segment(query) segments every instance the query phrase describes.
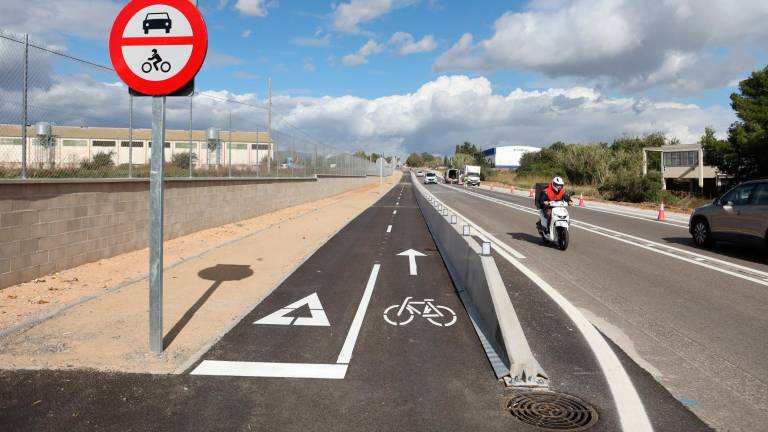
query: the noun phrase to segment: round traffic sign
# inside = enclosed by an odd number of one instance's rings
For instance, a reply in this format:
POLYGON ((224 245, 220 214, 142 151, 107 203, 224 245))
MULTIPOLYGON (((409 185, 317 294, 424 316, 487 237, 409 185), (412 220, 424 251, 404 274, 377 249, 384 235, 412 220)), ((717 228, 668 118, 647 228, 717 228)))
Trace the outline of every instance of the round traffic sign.
POLYGON ((193 79, 203 64, 207 51, 208 38, 205 23, 197 8, 188 0, 133 0, 126 5, 118 15, 111 30, 109 45, 111 61, 118 75, 129 87, 138 92, 154 96, 167 95, 183 87, 193 79))

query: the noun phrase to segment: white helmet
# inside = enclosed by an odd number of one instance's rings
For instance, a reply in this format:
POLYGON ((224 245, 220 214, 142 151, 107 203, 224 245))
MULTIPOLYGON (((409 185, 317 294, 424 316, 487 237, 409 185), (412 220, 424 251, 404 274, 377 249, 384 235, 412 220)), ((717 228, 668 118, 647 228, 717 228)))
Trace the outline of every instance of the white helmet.
POLYGON ((554 185, 558 185, 562 187, 564 186, 564 182, 562 178, 558 176, 552 179, 552 184, 554 185))

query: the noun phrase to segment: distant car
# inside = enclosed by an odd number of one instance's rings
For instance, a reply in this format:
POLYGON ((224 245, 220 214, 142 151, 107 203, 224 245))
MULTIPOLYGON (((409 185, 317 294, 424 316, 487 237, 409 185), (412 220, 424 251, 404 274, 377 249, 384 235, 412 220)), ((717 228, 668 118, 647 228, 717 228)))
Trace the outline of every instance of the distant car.
POLYGON ((702 247, 711 245, 715 241, 722 241, 768 245, 768 179, 745 182, 733 188, 718 198, 711 204, 695 209, 690 218, 689 225, 689 231, 696 245, 702 247))
POLYGON ((161 12, 159 13, 148 13, 143 21, 143 26, 144 34, 148 34, 150 30, 164 30, 166 34, 170 33, 172 26, 172 22, 167 12, 161 12))
POLYGON ((425 174, 422 170, 418 170, 420 171, 417 171, 416 175, 417 177, 421 177, 425 176, 425 174))
POLYGON ((434 172, 429 172, 425 174, 424 184, 431 184, 429 183, 437 184, 437 176, 434 172))

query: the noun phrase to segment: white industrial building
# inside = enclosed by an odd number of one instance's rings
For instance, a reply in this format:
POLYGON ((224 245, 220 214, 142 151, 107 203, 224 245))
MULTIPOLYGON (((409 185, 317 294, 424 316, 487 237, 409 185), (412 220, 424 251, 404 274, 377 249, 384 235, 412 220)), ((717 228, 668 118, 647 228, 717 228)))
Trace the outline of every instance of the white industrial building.
MULTIPOLYGON (((45 123, 27 127, 26 159, 29 166, 54 168, 74 167, 83 161, 93 160, 93 156, 99 153, 110 153, 115 165, 127 164, 130 160, 135 165, 148 164, 150 159, 151 137, 151 129, 133 129, 132 135, 133 143, 130 156, 129 129, 62 126, 45 123)), ((230 156, 232 165, 244 166, 255 166, 274 158, 272 140, 267 132, 222 131, 214 128, 192 131, 191 151, 196 155, 195 166, 200 167, 215 164, 228 164, 230 156)), ((19 167, 22 160, 22 139, 20 135, 20 126, 4 124, 0 126, 0 167, 19 167)), ((164 144, 165 159, 170 160, 172 155, 178 153, 186 153, 190 151, 190 134, 188 130, 178 130, 168 129, 165 134, 167 140, 164 144)))
POLYGON ((496 168, 518 168, 520 165, 520 159, 525 153, 537 152, 541 150, 540 148, 527 146, 502 146, 488 149, 483 152, 485 158, 490 165, 496 168))

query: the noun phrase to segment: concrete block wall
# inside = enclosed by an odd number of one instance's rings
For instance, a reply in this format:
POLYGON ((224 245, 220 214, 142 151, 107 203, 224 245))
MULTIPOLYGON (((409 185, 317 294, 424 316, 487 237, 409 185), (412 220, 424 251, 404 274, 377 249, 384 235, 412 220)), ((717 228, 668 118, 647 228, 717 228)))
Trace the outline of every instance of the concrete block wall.
MULTIPOLYGON (((11 181, 0 182, 0 289, 68 268, 148 247, 148 179, 137 180, 11 181)), ((327 197, 378 181, 376 177, 320 177, 301 179, 167 179, 165 191, 165 238, 170 239, 204 229, 254 217, 280 209, 327 197)))

